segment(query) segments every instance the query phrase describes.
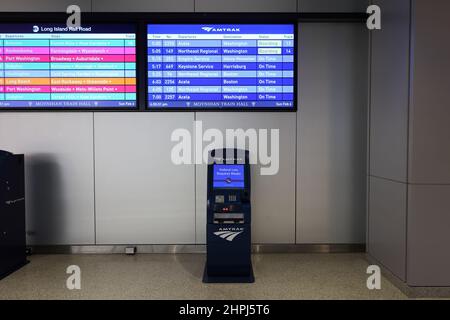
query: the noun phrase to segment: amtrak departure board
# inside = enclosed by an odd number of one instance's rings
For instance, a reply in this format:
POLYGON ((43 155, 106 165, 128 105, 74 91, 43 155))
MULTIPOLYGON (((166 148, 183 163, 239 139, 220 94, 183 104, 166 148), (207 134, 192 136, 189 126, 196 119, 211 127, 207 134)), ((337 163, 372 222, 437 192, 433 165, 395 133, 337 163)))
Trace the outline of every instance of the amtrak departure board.
POLYGON ((86 25, 76 28, 69 28, 64 25, 40 24, 2 24, 0 28, 0 108, 50 108, 54 109, 63 108, 136 108, 136 34, 134 25, 86 25))
POLYGON ((239 24, 235 25, 199 24, 149 24, 147 28, 148 98, 147 108, 216 109, 224 109, 228 108, 239 109, 265 108, 290 109, 295 108, 294 86, 295 56, 295 36, 293 24, 239 24))

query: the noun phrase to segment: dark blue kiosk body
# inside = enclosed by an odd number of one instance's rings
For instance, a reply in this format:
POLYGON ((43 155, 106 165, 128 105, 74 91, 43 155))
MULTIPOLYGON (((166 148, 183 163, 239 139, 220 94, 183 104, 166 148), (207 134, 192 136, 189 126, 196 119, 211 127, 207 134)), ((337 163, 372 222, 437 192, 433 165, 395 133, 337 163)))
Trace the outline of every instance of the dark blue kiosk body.
POLYGON ((235 149, 219 149, 210 151, 210 158, 208 166, 207 209, 207 260, 203 280, 207 283, 250 283, 254 281, 251 259, 251 217, 250 184, 250 168, 248 151, 235 149))

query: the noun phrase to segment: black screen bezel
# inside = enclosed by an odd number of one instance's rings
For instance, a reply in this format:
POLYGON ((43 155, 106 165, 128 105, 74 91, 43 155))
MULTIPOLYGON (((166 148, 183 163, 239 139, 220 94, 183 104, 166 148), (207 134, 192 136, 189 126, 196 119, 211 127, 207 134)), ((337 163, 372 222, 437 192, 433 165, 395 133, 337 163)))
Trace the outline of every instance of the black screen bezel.
MULTIPOLYGON (((136 107, 57 107, 28 107, 24 105, 23 107, 0 107, 0 111, 22 111, 26 112, 37 111, 52 111, 56 112, 63 111, 79 111, 83 112, 102 111, 138 111, 142 102, 142 98, 139 93, 139 88, 140 84, 139 81, 138 70, 140 67, 140 58, 138 54, 141 44, 138 38, 139 36, 138 24, 131 22, 101 21, 100 22, 93 18, 89 19, 85 19, 82 24, 93 25, 99 25, 104 24, 121 26, 122 25, 133 26, 136 37, 136 107)), ((48 18, 41 17, 41 19, 24 19, 20 22, 8 20, 2 20, 0 24, 17 25, 35 23, 45 23, 43 24, 61 23, 62 16, 59 14, 50 14, 48 18)), ((68 16, 64 16, 65 20, 68 16)), ((47 17, 47 14, 43 15, 47 17)))
POLYGON ((214 19, 209 15, 199 15, 198 20, 194 21, 190 20, 176 21, 177 22, 163 20, 161 23, 157 23, 153 21, 145 26, 146 31, 145 38, 146 36, 145 46, 146 50, 145 55, 145 59, 146 63, 145 68, 146 72, 145 101, 145 107, 147 111, 202 111, 206 112, 221 111, 255 111, 259 112, 264 111, 274 111, 293 112, 297 111, 298 105, 298 93, 297 89, 298 81, 298 30, 297 21, 283 22, 277 18, 272 17, 269 21, 268 17, 261 18, 260 15, 254 16, 245 15, 245 16, 254 18, 243 21, 241 19, 231 18, 233 16, 225 17, 221 15, 213 15, 214 19), (202 108, 194 107, 149 107, 148 94, 148 80, 147 73, 148 69, 147 40, 147 26, 156 24, 266 24, 272 25, 277 24, 292 25, 294 32, 294 77, 293 81, 294 85, 293 98, 293 107, 279 107, 275 106, 271 107, 206 107, 202 108))

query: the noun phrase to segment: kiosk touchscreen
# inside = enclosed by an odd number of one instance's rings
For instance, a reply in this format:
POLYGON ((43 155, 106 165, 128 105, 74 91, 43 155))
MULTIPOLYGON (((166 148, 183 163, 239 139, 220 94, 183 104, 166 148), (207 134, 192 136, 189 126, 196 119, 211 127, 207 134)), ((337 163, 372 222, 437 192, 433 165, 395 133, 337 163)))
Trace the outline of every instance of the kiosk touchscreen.
POLYGON ((203 281, 209 283, 247 283, 254 282, 251 260, 251 213, 250 190, 250 174, 249 155, 248 151, 233 149, 219 149, 211 151, 208 169, 207 220, 207 259, 203 281))

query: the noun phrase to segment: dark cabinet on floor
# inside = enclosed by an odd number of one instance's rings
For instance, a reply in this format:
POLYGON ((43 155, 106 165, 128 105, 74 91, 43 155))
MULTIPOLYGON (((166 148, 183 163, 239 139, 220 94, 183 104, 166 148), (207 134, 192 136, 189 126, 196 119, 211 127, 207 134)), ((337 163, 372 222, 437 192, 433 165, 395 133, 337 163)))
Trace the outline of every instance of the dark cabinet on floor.
POLYGON ((15 155, 11 153, 0 150, 0 279, 19 268, 26 263, 25 207, 24 172, 24 155, 15 155))

